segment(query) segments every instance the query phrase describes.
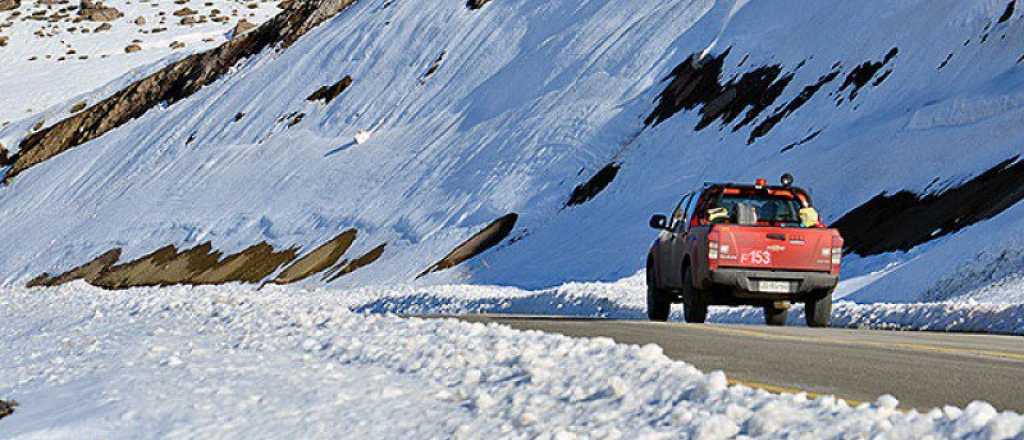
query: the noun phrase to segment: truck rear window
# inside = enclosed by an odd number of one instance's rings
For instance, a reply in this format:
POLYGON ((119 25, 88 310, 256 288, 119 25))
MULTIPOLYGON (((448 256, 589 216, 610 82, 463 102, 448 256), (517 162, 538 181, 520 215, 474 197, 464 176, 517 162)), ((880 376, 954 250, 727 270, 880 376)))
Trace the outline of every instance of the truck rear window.
POLYGON ((739 215, 740 207, 745 205, 752 208, 758 224, 764 224, 776 226, 800 226, 799 212, 802 207, 801 202, 793 198, 763 193, 751 193, 749 194, 723 194, 714 207, 723 208, 728 211, 730 222, 735 223, 740 223, 739 215))

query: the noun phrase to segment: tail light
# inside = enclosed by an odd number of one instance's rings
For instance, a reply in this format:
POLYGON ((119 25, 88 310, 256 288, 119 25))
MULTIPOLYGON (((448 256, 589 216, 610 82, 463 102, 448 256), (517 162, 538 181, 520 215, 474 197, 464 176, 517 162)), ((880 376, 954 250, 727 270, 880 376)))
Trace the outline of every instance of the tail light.
POLYGON ((709 266, 713 269, 717 267, 719 257, 720 245, 720 233, 712 231, 708 235, 708 254, 709 266))
POLYGON ((841 261, 843 250, 843 239, 837 236, 832 238, 831 256, 831 260, 832 272, 838 273, 840 269, 841 261))

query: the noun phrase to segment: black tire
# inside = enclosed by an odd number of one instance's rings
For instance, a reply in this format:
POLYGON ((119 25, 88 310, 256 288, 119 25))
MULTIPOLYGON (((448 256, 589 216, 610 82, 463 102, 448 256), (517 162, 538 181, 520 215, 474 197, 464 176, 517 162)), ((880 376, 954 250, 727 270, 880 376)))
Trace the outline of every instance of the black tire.
POLYGON ((655 278, 653 275, 654 269, 649 260, 647 272, 647 315, 650 321, 664 322, 668 320, 671 308, 671 302, 667 299, 667 295, 662 290, 657 288, 655 278))
POLYGON ((764 313, 766 324, 770 326, 785 326, 788 315, 788 309, 778 308, 770 305, 764 307, 764 313))
POLYGON ((708 311, 708 302, 706 297, 706 293, 694 288, 691 269, 687 266, 684 270, 683 281, 684 318, 687 323, 705 323, 708 311))
POLYGON ((829 327, 832 309, 832 289, 828 291, 816 294, 805 302, 805 314, 806 322, 808 327, 829 327))

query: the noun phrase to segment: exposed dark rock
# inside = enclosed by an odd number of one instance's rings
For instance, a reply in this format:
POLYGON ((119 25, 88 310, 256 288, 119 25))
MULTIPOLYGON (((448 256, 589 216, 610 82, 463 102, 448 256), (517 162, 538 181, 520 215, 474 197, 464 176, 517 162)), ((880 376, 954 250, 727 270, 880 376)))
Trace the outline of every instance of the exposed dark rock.
POLYGON ((330 86, 324 86, 320 88, 308 97, 307 98, 308 101, 323 101, 324 104, 328 104, 339 95, 343 92, 354 82, 350 76, 345 76, 343 79, 330 86))
POLYGON ((472 10, 478 9, 482 8, 485 4, 489 3, 492 0, 468 0, 467 3, 467 7, 472 10))
POLYGON ((1003 23, 1007 21, 1012 17, 1014 13, 1016 0, 1012 0, 1008 3, 1007 7, 1001 17, 999 18, 998 23, 1003 23))
POLYGON ((250 30, 256 28, 255 24, 251 23, 244 19, 240 19, 236 24, 232 32, 232 40, 239 37, 250 30))
POLYGON ((234 117, 234 121, 237 122, 244 118, 246 114, 245 112, 238 112, 234 117))
POLYGON ((119 289, 144 286, 164 286, 188 283, 199 273, 217 264, 221 253, 212 249, 212 244, 208 242, 188 250, 180 252, 172 245, 166 246, 150 254, 128 263, 111 267, 103 271, 91 284, 99 287, 111 289, 119 289))
POLYGON ((438 71, 443 63, 446 56, 446 51, 442 51, 438 57, 431 65, 425 73, 422 78, 423 81, 430 77, 438 71))
MULTIPOLYGON (((93 285, 108 289, 120 289, 150 286, 223 284, 232 282, 257 283, 263 280, 296 258, 298 251, 297 247, 278 252, 267 243, 262 242, 221 260, 222 252, 214 250, 209 242, 180 252, 171 244, 139 258, 119 265, 115 265, 121 255, 121 249, 114 249, 81 266, 58 276, 40 275, 28 283, 28 287, 43 286, 55 286, 79 279, 83 279, 93 285)), ((310 257, 321 254, 319 249, 310 255, 301 269, 294 265, 296 269, 284 277, 298 276, 302 270, 325 264, 310 257)))
POLYGON ((668 78, 674 78, 660 95, 658 105, 645 121, 646 125, 657 125, 683 110, 692 110, 700 106, 701 119, 695 128, 696 132, 701 130, 720 119, 724 125, 728 125, 745 112, 745 117, 732 128, 734 132, 754 121, 764 110, 775 102, 792 80, 792 74, 782 75, 781 65, 771 65, 759 67, 730 80, 724 85, 720 83, 724 62, 731 50, 727 50, 719 56, 709 55, 701 59, 698 54, 692 55, 674 69, 668 78))
POLYGON ((262 242, 228 257, 193 277, 188 283, 196 285, 221 284, 233 282, 252 283, 258 283, 275 272, 282 266, 294 260, 298 252, 297 248, 288 249, 283 251, 277 251, 269 244, 262 242))
POLYGON ((908 191, 901 191, 891 195, 882 193, 843 216, 833 226, 840 230, 845 240, 845 252, 866 256, 895 251, 907 251, 918 245, 955 232, 961 229, 999 214, 1024 198, 1024 185, 1019 184, 1024 178, 1024 161, 1018 162, 1017 156, 999 164, 960 186, 935 193, 921 195, 908 191))
POLYGON ((518 220, 518 214, 511 213, 496 220, 451 251, 448 255, 425 270, 416 277, 419 278, 431 273, 442 271, 456 266, 461 263, 475 257, 497 245, 511 233, 518 220))
POLYGON ((93 4, 90 2, 82 2, 82 6, 78 9, 78 16, 84 20, 96 22, 108 22, 116 20, 124 16, 123 14, 116 8, 93 4))
POLYGON ((801 92, 782 108, 777 110, 753 129, 748 139, 748 144, 752 144, 756 139, 769 133, 777 124, 803 106, 825 85, 836 79, 840 73, 838 66, 834 66, 832 72, 822 76, 813 84, 806 86, 801 92))
POLYGON ((18 406, 18 402, 13 400, 0 400, 0 420, 14 413, 15 408, 18 406))
POLYGON ((889 70, 887 70, 875 80, 872 84, 872 86, 876 87, 883 83, 892 73, 893 72, 890 68, 889 70))
POLYGON ((297 260, 275 277, 273 284, 289 284, 300 281, 323 271, 336 264, 352 245, 358 235, 356 229, 349 229, 297 260))
POLYGON ((843 92, 849 88, 851 89, 848 100, 852 101, 857 97, 860 90, 863 87, 887 64, 898 55, 899 49, 894 46, 886 55, 882 61, 878 62, 868 61, 858 66, 848 74, 838 92, 843 92))
POLYGON ((171 14, 177 17, 182 17, 194 15, 198 13, 198 12, 190 8, 186 7, 185 7, 175 11, 171 14))
POLYGON ((17 9, 21 6, 21 0, 0 0, 0 11, 9 11, 17 9))
POLYGON ((101 273, 113 266, 120 258, 122 251, 119 247, 106 252, 87 263, 72 269, 55 277, 51 277, 44 273, 44 274, 29 282, 25 287, 50 286, 56 286, 80 279, 90 283, 94 283, 101 273))
POLYGON ((344 261, 334 268, 325 276, 326 282, 330 283, 361 268, 365 267, 377 261, 383 254, 386 247, 387 243, 383 243, 365 254, 351 261, 344 261))
POLYGON ((938 67, 938 70, 940 70, 947 66, 948 64, 951 60, 954 54, 953 53, 949 53, 946 58, 942 61, 938 67))
POLYGON ((137 52, 142 50, 142 47, 138 44, 134 44, 134 43, 129 45, 124 48, 125 53, 132 53, 137 52))
POLYGON ((224 75, 240 60, 254 55, 269 47, 287 48, 308 31, 353 4, 355 0, 316 0, 299 2, 275 16, 258 28, 209 51, 193 55, 166 67, 144 79, 140 80, 83 112, 62 121, 44 130, 26 137, 21 143, 19 157, 3 179, 6 184, 25 170, 69 149, 94 139, 144 114, 151 109, 160 105, 173 105, 224 75))
POLYGON ((783 148, 780 152, 785 152, 790 150, 794 148, 805 144, 811 141, 817 137, 821 134, 822 130, 817 130, 799 141, 788 145, 783 148))
POLYGON ((10 157, 8 152, 2 143, 0 143, 0 167, 4 167, 8 165, 13 162, 14 158, 10 157))
POLYGON ((575 187, 568 201, 565 206, 569 207, 582 204, 594 198, 608 186, 616 177, 620 169, 620 165, 613 162, 608 164, 600 170, 590 179, 586 182, 575 187))

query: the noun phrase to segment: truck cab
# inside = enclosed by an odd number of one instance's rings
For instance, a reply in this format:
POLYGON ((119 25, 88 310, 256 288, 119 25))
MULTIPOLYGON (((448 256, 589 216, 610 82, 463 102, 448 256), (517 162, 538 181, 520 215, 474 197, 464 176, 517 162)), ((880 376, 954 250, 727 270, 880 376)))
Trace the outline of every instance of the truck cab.
POLYGON ((828 325, 832 306, 832 293, 839 280, 843 241, 838 231, 821 224, 808 192, 792 185, 792 177, 786 174, 779 186, 769 186, 763 178, 752 184, 720 183, 707 184, 700 190, 684 195, 670 216, 654 215, 649 224, 660 233, 651 247, 647 260, 647 307, 650 320, 666 321, 673 303, 683 303, 686 322, 699 323, 706 321, 707 308, 712 305, 735 306, 745 305, 763 307, 768 325, 784 325, 791 303, 804 302, 807 325, 819 327, 828 325))

